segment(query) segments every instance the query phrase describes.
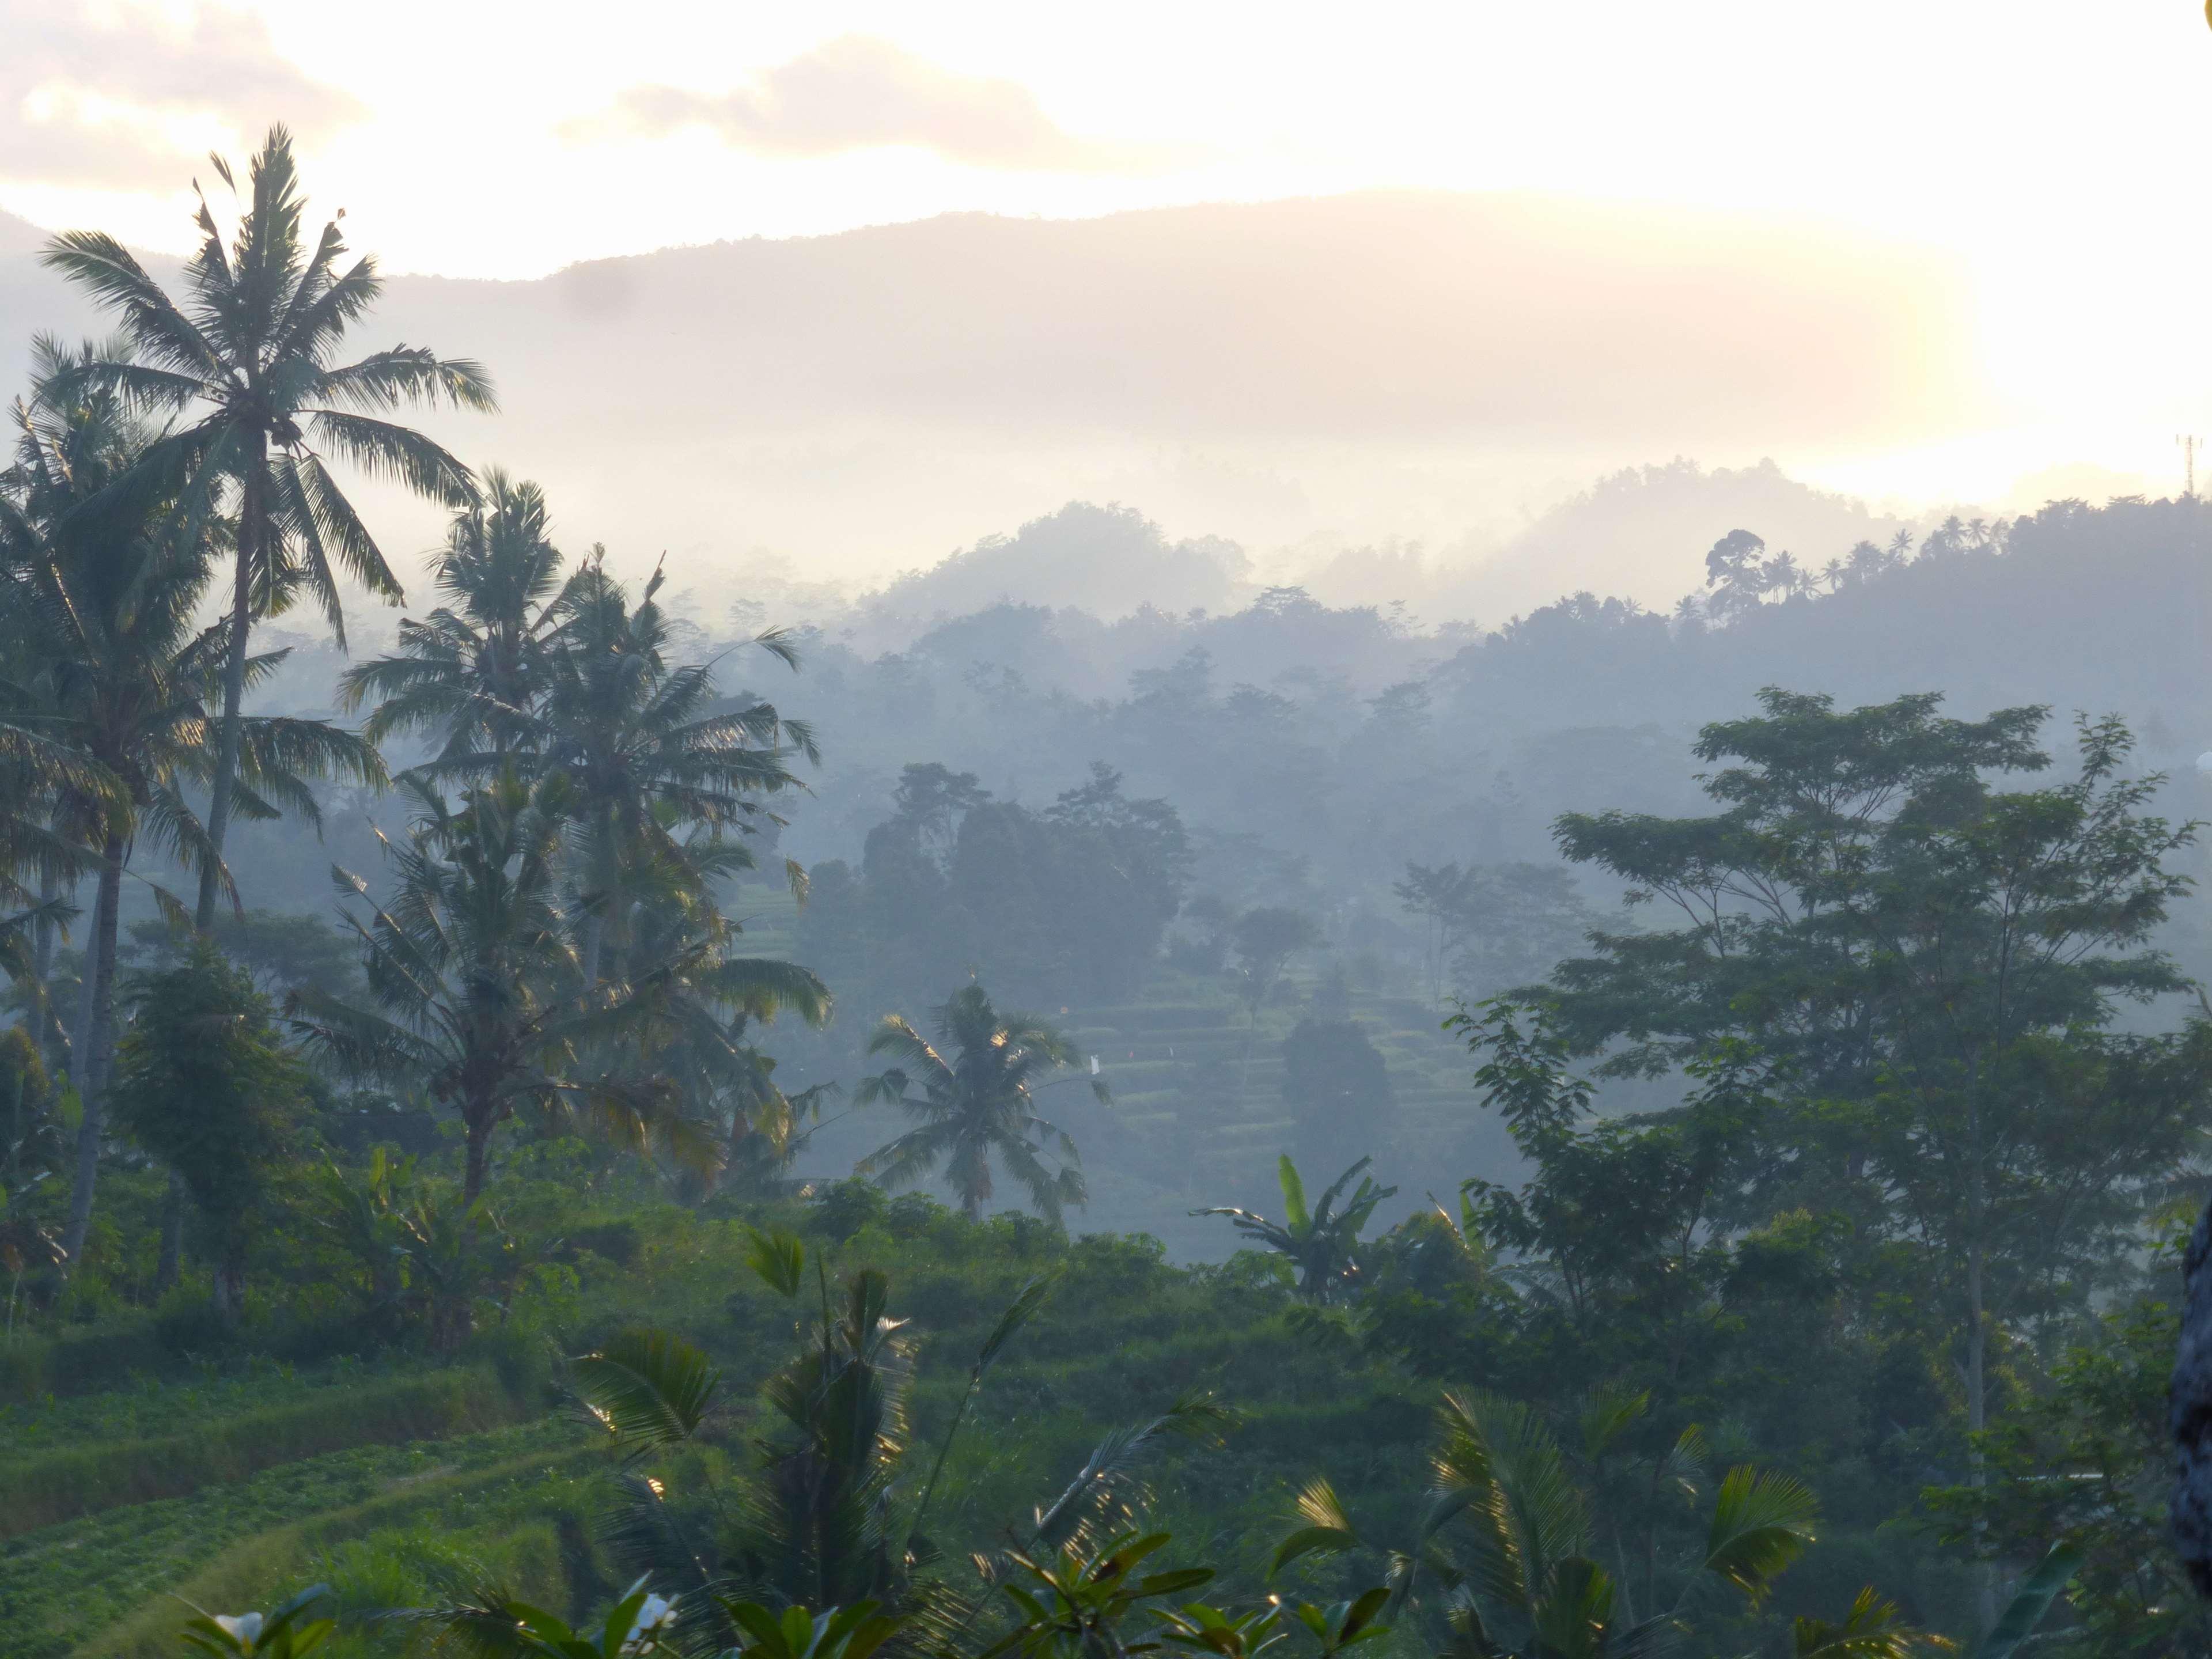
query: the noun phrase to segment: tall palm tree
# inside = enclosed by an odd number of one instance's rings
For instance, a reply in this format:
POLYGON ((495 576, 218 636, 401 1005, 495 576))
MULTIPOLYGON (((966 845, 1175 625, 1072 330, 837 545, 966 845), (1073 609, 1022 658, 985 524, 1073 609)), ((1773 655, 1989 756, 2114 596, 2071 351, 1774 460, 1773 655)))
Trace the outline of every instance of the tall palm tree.
POLYGON ((538 744, 540 703, 549 686, 550 654, 559 635, 562 555, 550 538, 550 514, 543 489, 494 467, 483 475, 483 499, 454 515, 445 547, 432 558, 432 578, 446 601, 422 620, 402 621, 396 653, 349 668, 340 681, 340 706, 349 712, 368 701, 376 704, 363 734, 380 744, 394 737, 420 735, 440 743, 433 775, 469 776, 486 763, 495 765, 538 744))
MULTIPOLYGON (((95 872, 95 856, 55 823, 53 806, 65 793, 104 799, 121 793, 118 781, 95 762, 56 737, 46 636, 29 605, 0 586, 0 969, 15 983, 32 1048, 44 1057, 49 1047, 54 953, 61 933, 79 914, 71 896, 80 879, 95 872)), ((0 474, 0 550, 16 541, 21 510, 0 474)), ((0 585, 9 581, 5 551, 0 551, 0 585)), ((22 539, 34 545, 37 534, 27 527, 22 539)))
MULTIPOLYGON (((563 594, 564 628, 546 706, 542 764, 567 772, 576 789, 576 880, 585 915, 582 969, 589 984, 629 953, 635 892, 647 883, 679 878, 688 866, 681 837, 685 830, 746 833, 774 817, 761 799, 802 787, 788 764, 795 754, 819 760, 810 728, 762 701, 720 713, 714 664, 668 666, 669 626, 655 599, 665 576, 657 568, 635 607, 623 585, 605 572, 603 549, 597 548, 563 594)), ((770 629, 755 641, 795 670, 799 656, 787 634, 770 629)), ((794 885, 804 878, 788 865, 794 885)))
MULTIPOLYGON (((202 242, 183 268, 184 301, 173 301, 116 239, 98 232, 67 232, 48 243, 44 261, 119 316, 135 355, 104 355, 79 367, 83 381, 119 390, 141 406, 191 416, 148 447, 126 490, 180 503, 179 535, 196 544, 201 525, 224 513, 236 522, 219 743, 206 823, 207 844, 218 860, 236 811, 252 622, 284 609, 304 590, 319 600, 342 649, 345 640, 338 580, 341 571, 380 596, 398 599, 402 588, 360 516, 326 466, 324 452, 458 507, 474 499, 474 482, 464 465, 422 434, 380 416, 405 404, 495 408, 489 380, 477 364, 399 345, 342 365, 336 361, 346 335, 382 292, 372 256, 340 266, 348 251, 333 219, 311 249, 303 238, 304 208, 289 131, 278 125, 250 164, 250 198, 227 245, 204 196, 196 218, 202 242)), ((196 921, 203 933, 213 926, 220 885, 215 861, 203 866, 196 921)), ((228 164, 213 157, 217 174, 236 189, 228 164)))
POLYGON ((830 1089, 823 1085, 788 1094, 775 1082, 776 1062, 758 1046, 753 1030, 790 1012, 817 1028, 827 1023, 833 1002, 828 988, 812 971, 791 961, 739 955, 744 928, 712 902, 715 882, 756 867, 750 845, 708 831, 695 833, 683 846, 683 868, 637 896, 631 952, 643 963, 687 960, 697 964, 671 983, 665 1014, 670 1036, 655 1055, 655 1066, 683 1091, 691 1118, 728 1125, 722 1176, 760 1187, 773 1182, 789 1165, 805 1140, 805 1119, 818 1114, 830 1089))
POLYGON ((54 700, 57 643, 26 582, 50 543, 58 515, 73 503, 67 480, 76 476, 96 480, 112 474, 125 428, 112 397, 86 402, 73 420, 54 420, 48 394, 67 357, 58 343, 41 336, 33 342, 33 399, 15 398, 8 413, 16 447, 0 468, 0 963, 21 987, 31 1041, 42 1055, 47 1045, 52 954, 60 929, 78 913, 70 899, 80 880, 96 872, 96 854, 69 834, 55 810, 64 796, 121 805, 120 781, 67 739, 54 700))
MULTIPOLYGON (((888 1101, 921 1120, 915 1127, 862 1160, 858 1170, 892 1185, 913 1184, 941 1168, 970 1221, 979 1219, 994 1194, 993 1160, 1024 1186, 1038 1212, 1057 1226, 1065 1204, 1086 1202, 1087 1192, 1074 1142, 1035 1109, 1038 1079, 1077 1064, 1074 1045, 1048 1024, 1018 1015, 1001 1019, 982 988, 971 984, 955 993, 934 1016, 941 1046, 933 1045, 901 1016, 887 1016, 869 1043, 869 1054, 894 1056, 901 1064, 861 1080, 855 1093, 856 1104, 888 1101)), ((1090 1086, 1101 1103, 1111 1099, 1103 1080, 1092 1077, 1090 1086)))
POLYGON ((472 1206, 486 1189, 493 1136, 514 1119, 590 1123, 641 1148, 656 1137, 678 1155, 712 1167, 713 1140, 674 1112, 673 1090, 652 1079, 581 1075, 584 1055, 622 1041, 643 1041, 657 1028, 670 986, 699 968, 696 959, 669 963, 617 989, 580 989, 575 956, 561 900, 560 853, 573 791, 559 774, 526 781, 510 773, 467 793, 457 811, 420 781, 402 781, 416 793, 422 813, 404 844, 386 843, 392 867, 388 902, 373 904, 365 878, 335 866, 332 878, 343 900, 364 904, 367 914, 345 913, 363 946, 373 1008, 358 1007, 326 993, 301 989, 287 1004, 307 1043, 354 1076, 422 1091, 459 1113, 465 1135, 464 1203, 472 1206))
MULTIPOLYGON (((90 1222, 105 1122, 103 1105, 113 1045, 113 1006, 121 887, 136 852, 146 847, 224 888, 228 876, 187 794, 209 782, 216 764, 208 710, 222 689, 231 629, 228 621, 196 625, 212 567, 205 545, 222 527, 205 523, 198 544, 179 539, 164 504, 108 489, 137 465, 148 437, 117 394, 80 373, 88 363, 120 360, 117 349, 88 347, 73 355, 42 342, 34 396, 16 409, 18 439, 12 468, 19 507, 0 528, 0 549, 14 601, 36 623, 43 645, 44 714, 54 736, 86 757, 114 787, 63 787, 47 809, 60 832, 95 851, 96 894, 77 1018, 72 1024, 71 1079, 84 1106, 64 1247, 76 1259, 90 1222)), ((242 720, 236 801, 246 816, 270 819, 287 810, 320 827, 307 776, 342 776, 368 784, 383 781, 374 749, 323 723, 281 717, 242 720)), ((247 659, 248 684, 273 673, 285 653, 247 659)), ((155 886, 155 898, 173 910, 177 902, 155 886)))

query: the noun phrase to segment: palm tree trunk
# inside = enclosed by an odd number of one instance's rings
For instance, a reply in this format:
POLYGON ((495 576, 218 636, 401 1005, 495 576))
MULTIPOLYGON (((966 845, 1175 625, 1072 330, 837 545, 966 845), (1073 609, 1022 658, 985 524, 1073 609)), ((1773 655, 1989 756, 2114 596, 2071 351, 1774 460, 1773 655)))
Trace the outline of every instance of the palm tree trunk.
MULTIPOLYGON (((1966 1256, 1966 1286, 1968 1297, 1967 1377, 1970 1484, 1978 1493, 1985 1491, 1990 1479, 1980 1436, 1987 1428, 1987 1388, 1986 1364, 1988 1324, 1986 1297, 1984 1227, 1987 1211, 1983 1121, 1977 1087, 1981 1069, 1978 1054, 1968 1070, 1968 1123, 1971 1165, 1968 1186, 1969 1226, 1966 1256)), ((1978 1514, 1973 1524, 1973 1546, 1978 1562, 1977 1596, 1980 1632, 1984 1636, 1994 1628, 1997 1615, 1996 1564, 1989 1553, 1987 1516, 1978 1514)))
POLYGON ((215 1265, 212 1278, 212 1297, 218 1321, 226 1328, 234 1328, 240 1321, 243 1308, 245 1270, 244 1250, 234 1242, 225 1244, 215 1265))
POLYGON ((69 1045, 68 1079, 82 1100, 91 1085, 86 1068, 89 1065, 90 1039, 97 997, 98 888, 95 882, 94 907, 80 963, 76 1002, 65 1033, 69 1045))
POLYGON ((211 854, 202 871, 194 927, 202 936, 211 935, 220 892, 223 849, 231 817, 242 741, 242 702, 252 612, 252 576, 263 550, 265 530, 258 467, 249 470, 242 501, 224 683, 224 701, 216 763, 206 830, 211 854))
POLYGON ((161 1238, 154 1284, 157 1296, 174 1287, 180 1276, 181 1247, 185 1199, 184 1185, 173 1170, 169 1175, 160 1214, 161 1238))
POLYGON ((494 1123, 493 1115, 488 1108, 481 1111, 472 1110, 467 1114, 466 1152, 463 1200, 465 1207, 472 1205, 482 1194, 488 1179, 488 1146, 494 1123))
POLYGON ((84 975, 88 990, 72 1056, 71 1076, 82 1104, 76 1172, 63 1243, 70 1272, 79 1264, 91 1220, 104 1128, 104 1102, 112 1031, 113 978, 124 845, 120 836, 110 833, 105 842, 95 903, 94 937, 84 975))
MULTIPOLYGON (((49 1014, 50 994, 49 987, 55 943, 55 932, 52 921, 42 914, 34 925, 33 939, 32 998, 27 1030, 34 1053, 44 1058, 49 1014)), ((42 911, 52 906, 59 894, 58 877, 51 869, 41 873, 39 900, 42 911)))
POLYGON ((581 969, 584 984, 588 988, 598 984, 605 930, 604 915, 594 913, 586 918, 583 946, 581 969))
MULTIPOLYGON (((434 1351, 448 1353, 459 1347, 472 1332, 473 1308, 465 1288, 458 1291, 442 1279, 436 1281, 429 1311, 429 1336, 434 1351)), ((489 1141, 498 1118, 491 1104, 464 1103, 464 1117, 466 1127, 465 1176, 463 1202, 465 1212, 480 1197, 488 1182, 489 1141)), ((468 1239, 472 1241, 475 1222, 465 1213, 460 1224, 468 1239)))

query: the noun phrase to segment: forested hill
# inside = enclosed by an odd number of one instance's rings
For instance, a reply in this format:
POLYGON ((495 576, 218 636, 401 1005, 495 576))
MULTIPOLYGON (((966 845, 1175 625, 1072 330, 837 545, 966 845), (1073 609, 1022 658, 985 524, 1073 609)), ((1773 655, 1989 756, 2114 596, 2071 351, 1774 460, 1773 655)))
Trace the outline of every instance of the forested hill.
MULTIPOLYGON (((793 813, 789 846, 807 858, 850 854, 888 806, 899 767, 919 759, 973 771, 1012 799, 1044 799, 1104 759, 1212 829, 1251 832, 1322 864, 1446 856, 1478 837, 1522 858, 1543 853, 1553 813, 1601 799, 1657 805, 1681 793, 1686 738, 1701 723, 1747 709, 1759 688, 1773 684, 1863 702, 1910 690, 1940 690, 1961 715, 2022 702, 2128 717, 2148 764, 2184 770, 2212 741, 2204 655, 2212 605, 2212 513, 2197 500, 2119 501, 2103 507, 2060 501, 2017 520, 1943 526, 1916 540, 1790 547, 1778 538, 1666 612, 1583 592, 1490 628, 1430 627, 1395 605, 1329 605, 1294 587, 1237 603, 1228 574, 1243 573, 1242 551, 1221 542, 1172 543, 1136 511, 1073 505, 1024 527, 1006 547, 1103 592, 1122 568, 1187 574, 1196 611, 1179 615, 1146 606, 1108 621, 1081 607, 998 602, 915 621, 899 588, 858 607, 819 604, 798 680, 755 679, 814 718, 826 742, 813 797, 793 813), (1399 775, 1421 780, 1419 805, 1381 809, 1399 775), (1335 781, 1309 788, 1303 774, 1325 754, 1335 781), (1371 812, 1382 847, 1349 833, 1371 812)), ((734 628, 781 621, 788 588, 689 592, 692 647, 702 653, 732 644, 734 628)), ((324 709, 341 659, 304 634, 264 704, 324 709)), ((933 598, 973 599, 988 588, 967 579, 933 598)))
MULTIPOLYGON (((1753 526, 1712 552, 1715 578, 1668 615, 1584 593, 1482 632, 1425 630, 1386 607, 1332 608, 1290 589, 1220 615, 1139 612, 1110 623, 1075 609, 1000 604, 939 621, 890 649, 880 612, 842 611, 805 635, 799 674, 734 652, 728 615, 696 618, 687 647, 813 723, 823 755, 769 846, 813 870, 817 902, 793 923, 765 889, 746 902, 763 944, 796 955, 837 983, 841 1011, 827 1034, 779 1030, 788 1078, 829 1083, 866 1069, 857 1047, 880 1013, 926 1007, 975 969, 1018 1006, 1098 1009, 1197 995, 1153 983, 1155 973, 1196 972, 1212 999, 1231 954, 1214 913, 1285 906, 1316 919, 1322 941, 1292 965, 1297 984, 1346 974, 1377 1030, 1422 1031, 1389 1051, 1400 1092, 1456 1120, 1465 1085, 1431 1032, 1437 990, 1480 994, 1540 975, 1593 925, 1621 922, 1616 885, 1559 861, 1551 826, 1562 811, 1698 810, 1692 738, 1701 725, 1750 713, 1762 686, 1831 696, 1842 707, 1934 691, 1962 719, 2026 703, 2054 709, 2045 740, 2063 769, 2074 714, 2120 714, 2138 738, 2135 767, 2171 773, 2160 805, 2176 818, 2212 815, 2212 787, 2193 763, 2212 743, 2203 649, 2212 586, 2212 511, 2188 500, 2057 505, 2010 524, 1954 525, 1884 547, 1759 548, 1753 526), (1042 822, 1101 764, 1115 772, 1121 800, 1163 803, 1183 836, 1179 874, 1135 909, 1160 911, 1139 926, 1074 853, 1063 863, 1042 822), (1502 871, 1477 949, 1425 965, 1425 922, 1398 890, 1412 865, 1502 871), (1136 953, 1079 970, 1029 939, 1039 927, 1136 953), (933 865, 884 865, 901 815, 938 849, 933 865), (1000 850, 957 856, 960 827, 978 805, 1000 850), (910 768, 939 775, 937 805, 915 805, 910 768)), ((332 814, 327 842, 248 828, 247 902, 273 910, 325 911, 328 860, 375 869, 370 824, 398 825, 398 804, 365 798, 332 814)), ((1109 1177, 1092 1221, 1159 1231, 1183 1251, 1218 1247, 1169 1191, 1115 1191, 1109 1177)), ((1229 1001, 1215 1014, 1128 1013, 1121 1059, 1181 1066, 1212 1049, 1154 1028, 1161 1019, 1236 1023, 1229 1001)), ((328 649, 306 642, 266 695, 293 708, 325 707, 340 663, 328 649)), ((1021 539, 1098 532, 1175 553, 1139 514, 1072 506, 1021 539)), ((2199 904, 2183 903, 2169 932, 2186 967, 2212 971, 2199 904)), ((1241 1200, 1265 1197, 1263 1161, 1231 1168, 1219 1177, 1241 1200)), ((1276 1101, 1274 1052, 1237 1093, 1276 1101)), ((817 1148, 825 1170, 849 1151, 833 1132, 817 1148)), ((1121 1133, 1133 1112, 1097 1116, 1095 1133, 1121 1133)), ((1214 1085, 1182 1073, 1170 1095, 1214 1085)), ((769 619, 741 595, 735 615, 769 619)))

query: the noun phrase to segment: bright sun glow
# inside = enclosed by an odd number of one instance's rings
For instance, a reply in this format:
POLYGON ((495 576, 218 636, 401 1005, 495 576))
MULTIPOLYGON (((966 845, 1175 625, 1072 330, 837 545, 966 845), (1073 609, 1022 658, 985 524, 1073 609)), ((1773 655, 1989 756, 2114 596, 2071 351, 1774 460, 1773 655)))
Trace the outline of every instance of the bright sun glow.
POLYGON ((380 250, 389 269, 474 276, 534 276, 578 259, 738 237, 805 235, 960 210, 1073 217, 1158 204, 1256 199, 1383 185, 1498 189, 1789 214, 1958 256, 1970 276, 1977 349, 1997 416, 1986 428, 1906 452, 1788 455, 1801 474, 1875 494, 2002 495, 2023 474, 2063 460, 2165 483, 2177 431, 2212 424, 2212 349, 2200 321, 2212 234, 2199 205, 2212 36, 2187 0, 1865 0, 1850 7, 1776 5, 1770 0, 1589 0, 1575 5, 1384 3, 1358 9, 1134 0, 1112 14, 966 0, 922 7, 850 0, 777 10, 705 3, 583 4, 389 0, 374 27, 318 0, 84 8, 83 24, 172 62, 188 41, 237 87, 196 110, 153 74, 139 88, 77 72, 50 9, 0 0, 0 21, 34 48, 0 83, 24 143, 0 148, 0 205, 45 226, 100 222, 149 246, 183 245, 195 149, 224 136, 242 149, 259 112, 301 127, 319 203, 346 206, 355 243, 380 250), (118 154, 103 173, 46 165, 79 125, 118 154))

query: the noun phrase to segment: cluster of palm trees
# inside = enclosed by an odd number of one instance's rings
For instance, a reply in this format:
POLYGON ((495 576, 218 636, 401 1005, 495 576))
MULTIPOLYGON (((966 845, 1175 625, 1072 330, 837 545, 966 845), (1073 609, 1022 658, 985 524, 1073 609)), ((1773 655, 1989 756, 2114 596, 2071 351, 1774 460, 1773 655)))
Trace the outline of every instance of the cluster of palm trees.
MULTIPOLYGON (((720 882, 755 865, 747 837, 798 780, 791 763, 816 751, 806 728, 757 700, 725 706, 710 665, 672 666, 658 572, 636 598, 606 573, 600 549, 564 578, 541 490, 489 471, 479 501, 457 515, 434 569, 445 605, 401 628, 396 653, 349 670, 340 685, 344 707, 374 706, 363 732, 374 743, 428 739, 428 753, 397 780, 416 806, 406 836, 389 842, 382 884, 350 870, 333 872, 367 962, 369 1005, 302 991, 292 1008, 307 1043, 350 1075, 424 1093, 456 1110, 465 1130, 465 1203, 483 1193, 493 1135, 509 1121, 588 1122, 641 1146, 656 1142, 695 1168, 772 1169, 787 1163, 808 1098, 782 1094, 751 1028, 787 1009, 818 1023, 830 1001, 818 978, 790 963, 735 955, 738 929, 717 902, 720 882)), ((761 645, 795 663, 789 641, 769 633, 761 645)))
MULTIPOLYGON (((407 406, 495 407, 480 367, 404 345, 346 360, 344 344, 380 292, 374 259, 349 256, 335 219, 311 240, 289 137, 277 128, 238 181, 216 162, 237 204, 228 235, 203 196, 198 241, 172 295, 118 240, 93 232, 54 238, 46 260, 116 318, 115 337, 76 347, 41 339, 0 479, 0 962, 20 988, 34 1045, 64 1060, 82 1108, 64 1249, 80 1258, 94 1207, 116 1026, 118 929, 126 883, 140 883, 175 926, 208 933, 236 890, 224 854, 238 821, 316 817, 315 781, 390 784, 380 746, 407 740, 423 752, 398 779, 414 812, 382 872, 334 872, 368 961, 367 1004, 304 994, 290 1012, 307 1043, 350 1073, 452 1103, 467 1127, 466 1199, 481 1194, 498 1127, 520 1115, 585 1116, 708 1166, 787 1159, 803 1107, 778 1091, 748 1030, 785 1008, 822 1019, 829 995, 803 969, 737 957, 716 885, 752 861, 744 840, 815 746, 805 728, 762 702, 727 702, 709 665, 672 666, 658 573, 639 598, 607 574, 600 550, 567 573, 537 487, 470 468, 393 415, 407 406), (347 674, 343 702, 371 710, 364 730, 246 712, 246 695, 285 655, 252 648, 255 625, 311 599, 343 645, 342 580, 395 601, 402 585, 331 467, 335 460, 447 505, 454 517, 433 570, 444 604, 401 629, 397 653, 347 674), (82 941, 75 1006, 54 1006, 57 945, 82 941), (189 902, 161 884, 173 869, 197 887, 189 902)), ((772 632, 759 643, 795 665, 790 641, 772 632)))

